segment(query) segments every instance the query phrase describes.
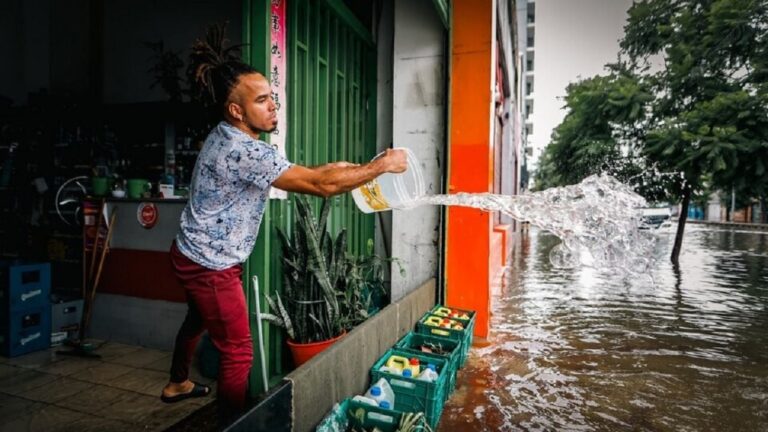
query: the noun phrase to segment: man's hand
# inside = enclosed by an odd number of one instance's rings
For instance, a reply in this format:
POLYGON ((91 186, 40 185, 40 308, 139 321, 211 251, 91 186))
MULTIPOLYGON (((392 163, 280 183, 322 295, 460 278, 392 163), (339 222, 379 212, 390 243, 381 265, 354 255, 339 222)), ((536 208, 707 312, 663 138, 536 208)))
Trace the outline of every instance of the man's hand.
POLYGON ((383 155, 378 159, 381 159, 385 164, 384 168, 385 172, 394 173, 401 173, 407 170, 407 154, 404 150, 394 149, 387 149, 383 155))

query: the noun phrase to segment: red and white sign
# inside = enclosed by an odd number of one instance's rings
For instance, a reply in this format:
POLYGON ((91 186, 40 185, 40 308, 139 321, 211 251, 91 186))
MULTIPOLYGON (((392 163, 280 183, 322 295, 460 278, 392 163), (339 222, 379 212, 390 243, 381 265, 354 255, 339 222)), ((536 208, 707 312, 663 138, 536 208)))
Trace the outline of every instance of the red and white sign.
POLYGON ((138 205, 137 212, 137 219, 140 225, 146 229, 150 229, 154 227, 158 221, 159 215, 157 207, 154 203, 148 202, 143 202, 138 205))
MULTIPOLYGON (((287 95, 286 91, 287 73, 286 50, 287 46, 286 5, 287 0, 271 0, 271 14, 270 21, 271 39, 270 68, 269 73, 272 96, 277 108, 278 126, 270 135, 270 143, 275 146, 281 155, 286 156, 285 148, 287 133, 287 95)), ((287 199, 287 192, 271 187, 270 198, 287 199)))

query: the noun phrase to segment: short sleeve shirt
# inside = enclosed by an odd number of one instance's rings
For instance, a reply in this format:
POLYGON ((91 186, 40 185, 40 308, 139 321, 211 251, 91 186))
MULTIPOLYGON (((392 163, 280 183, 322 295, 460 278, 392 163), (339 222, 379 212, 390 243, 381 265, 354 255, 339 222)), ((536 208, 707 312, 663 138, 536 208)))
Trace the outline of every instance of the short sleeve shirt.
POLYGON ((262 141, 255 139, 226 122, 221 122, 210 132, 198 156, 191 180, 189 199, 181 215, 180 229, 176 237, 177 248, 187 257, 202 266, 215 270, 221 270, 243 262, 248 258, 254 246, 272 183, 292 165, 277 149, 262 141))

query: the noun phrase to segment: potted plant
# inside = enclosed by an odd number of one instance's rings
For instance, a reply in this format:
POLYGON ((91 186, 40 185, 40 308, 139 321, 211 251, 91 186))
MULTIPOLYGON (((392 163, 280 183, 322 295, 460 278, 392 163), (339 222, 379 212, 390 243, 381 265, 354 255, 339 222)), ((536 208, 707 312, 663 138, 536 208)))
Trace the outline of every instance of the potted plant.
POLYGON ((367 255, 355 256, 347 254, 341 258, 342 272, 336 286, 340 302, 342 318, 342 324, 346 330, 350 330, 367 319, 373 313, 377 312, 381 304, 385 302, 387 293, 385 282, 385 272, 389 270, 388 263, 393 263, 397 265, 401 274, 404 275, 404 270, 396 258, 383 258, 373 254, 373 241, 369 239, 367 255))
POLYGON ((328 199, 323 202, 319 217, 315 219, 306 197, 297 194, 295 198, 296 219, 291 238, 278 228, 278 234, 283 250, 283 290, 267 300, 273 314, 263 314, 266 319, 284 328, 289 338, 288 342, 295 364, 299 366, 338 340, 350 329, 367 318, 371 308, 371 299, 373 294, 384 290, 383 270, 386 260, 374 256, 362 257, 351 257, 346 252, 346 230, 342 229, 334 239, 326 228, 330 207, 328 199))

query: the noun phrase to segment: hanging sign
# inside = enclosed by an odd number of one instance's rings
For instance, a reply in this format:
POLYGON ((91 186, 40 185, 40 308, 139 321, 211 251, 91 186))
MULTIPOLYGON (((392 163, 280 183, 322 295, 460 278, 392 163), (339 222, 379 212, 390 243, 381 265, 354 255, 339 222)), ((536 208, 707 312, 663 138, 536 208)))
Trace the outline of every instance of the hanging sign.
MULTIPOLYGON (((287 136, 287 107, 286 88, 287 78, 286 47, 287 34, 286 29, 286 0, 271 0, 271 11, 270 22, 271 44, 270 69, 269 73, 272 96, 277 108, 278 127, 271 133, 270 140, 282 156, 286 156, 285 146, 287 136)), ((272 187, 270 191, 270 198, 287 199, 287 192, 272 187)))
POLYGON ((137 212, 137 219, 140 225, 146 229, 150 229, 154 227, 158 221, 159 215, 157 207, 154 203, 148 202, 143 202, 138 205, 137 212))

